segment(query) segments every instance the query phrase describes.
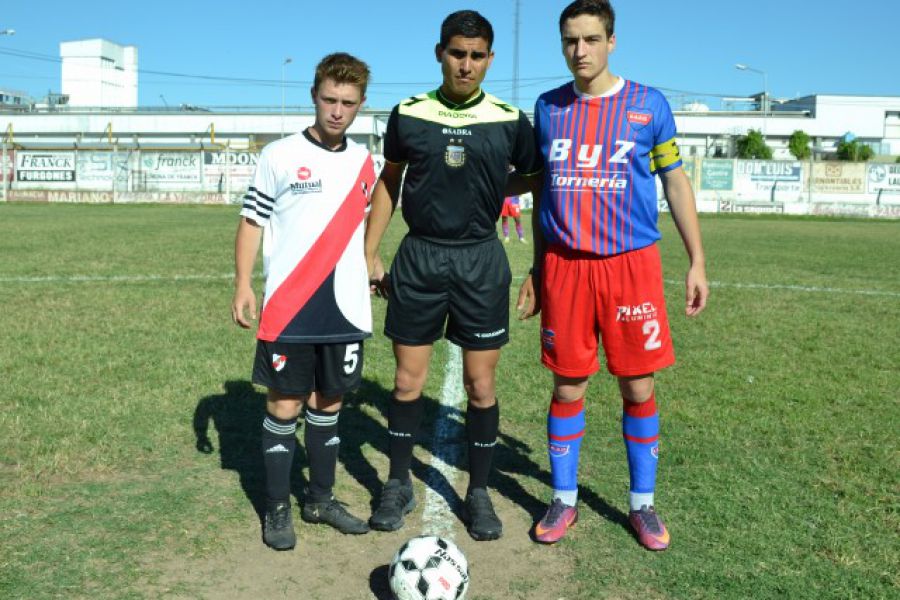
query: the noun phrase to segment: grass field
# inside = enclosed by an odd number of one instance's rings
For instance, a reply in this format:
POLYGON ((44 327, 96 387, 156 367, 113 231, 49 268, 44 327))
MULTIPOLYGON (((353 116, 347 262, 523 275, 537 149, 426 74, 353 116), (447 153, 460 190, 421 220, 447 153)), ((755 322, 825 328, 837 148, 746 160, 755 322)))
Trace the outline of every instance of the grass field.
MULTIPOLYGON (((669 215, 661 216, 662 246, 677 364, 657 377, 663 436, 657 506, 672 530, 673 548, 659 555, 642 551, 623 525, 628 478, 619 426, 621 404, 609 375, 596 376, 588 395, 588 430, 582 453, 581 523, 562 543, 528 556, 564 557, 566 598, 884 598, 900 596, 900 455, 898 449, 900 362, 900 222, 735 216, 702 218, 712 291, 708 311, 690 322, 680 313, 685 257, 669 215)), ((250 508, 261 497, 258 447, 263 395, 248 383, 254 338, 230 324, 232 241, 237 220, 235 207, 12 205, 0 205, 0 383, 0 598, 99 598, 212 597, 210 583, 173 572, 172 562, 188 565, 221 556, 243 536, 259 536, 250 508)), ((538 324, 533 320, 512 323, 512 341, 499 364, 502 442, 493 483, 503 503, 528 517, 536 517, 549 494, 544 425, 551 376, 538 364, 538 324)), ((392 382, 393 358, 380 331, 385 305, 375 301, 376 334, 367 346, 366 381, 342 416, 340 495, 365 508, 386 468, 383 413, 392 382)), ((494 555, 473 564, 472 600, 534 597, 543 564, 523 565, 527 577, 485 585, 520 557, 494 555)), ((440 396, 447 346, 438 344, 426 394, 432 401, 440 396)), ((530 245, 509 244, 515 291, 530 261, 530 245)), ((403 233, 398 215, 385 242, 388 259, 403 233)), ((307 542, 314 551, 326 551, 336 538, 323 532, 307 542)), ((382 597, 379 586, 362 579, 357 597, 382 597)), ((526 548, 528 531, 508 528, 504 537, 526 548)), ((271 597, 306 598, 302 582, 271 597)), ((238 574, 224 568, 215 577, 221 586, 238 574)), ((360 557, 375 567, 390 560, 388 555, 360 557)), ((271 556, 257 539, 249 553, 271 556)), ((298 471, 294 489, 302 489, 304 473, 298 471)), ((424 435, 420 458, 431 442, 424 435)))

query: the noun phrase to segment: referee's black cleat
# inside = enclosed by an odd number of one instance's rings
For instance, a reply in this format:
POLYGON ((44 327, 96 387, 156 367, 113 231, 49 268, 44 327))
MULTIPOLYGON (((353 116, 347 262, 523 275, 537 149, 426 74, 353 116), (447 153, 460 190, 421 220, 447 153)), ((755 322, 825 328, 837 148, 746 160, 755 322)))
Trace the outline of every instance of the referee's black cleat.
POLYGON ((379 504, 369 520, 369 525, 374 529, 382 531, 395 531, 404 525, 404 515, 412 511, 416 503, 414 497, 411 479, 403 482, 397 479, 390 479, 384 484, 379 504))
POLYGON ((471 537, 478 541, 496 540, 502 536, 502 523, 496 514, 486 488, 475 488, 468 493, 465 500, 465 513, 464 517, 467 522, 467 530, 471 537))
POLYGON ((293 528, 290 502, 269 502, 264 516, 263 535, 263 541, 270 547, 276 550, 289 550, 294 548, 296 544, 296 536, 293 528))
POLYGON ((341 502, 332 497, 329 501, 317 502, 305 501, 301 511, 301 518, 305 521, 311 523, 321 523, 329 525, 344 534, 365 534, 370 530, 366 522, 349 513, 341 502))

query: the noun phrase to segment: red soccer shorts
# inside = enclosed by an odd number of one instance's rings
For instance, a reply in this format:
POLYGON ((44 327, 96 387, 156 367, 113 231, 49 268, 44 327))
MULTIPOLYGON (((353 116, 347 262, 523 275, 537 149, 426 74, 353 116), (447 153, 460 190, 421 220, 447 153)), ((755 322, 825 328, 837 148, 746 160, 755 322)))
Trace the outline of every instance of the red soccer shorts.
POLYGON ((514 201, 512 197, 505 198, 502 208, 501 216, 518 218, 521 214, 520 204, 517 197, 514 201))
POLYGON ((542 306, 541 311, 542 363, 556 374, 575 378, 586 377, 599 370, 598 353, 598 337, 602 342, 609 372, 617 376, 634 376, 652 373, 673 364, 675 359, 665 307, 661 262, 657 246, 653 244, 644 248, 609 257, 602 257, 557 246, 549 247, 545 255, 542 274, 542 306))

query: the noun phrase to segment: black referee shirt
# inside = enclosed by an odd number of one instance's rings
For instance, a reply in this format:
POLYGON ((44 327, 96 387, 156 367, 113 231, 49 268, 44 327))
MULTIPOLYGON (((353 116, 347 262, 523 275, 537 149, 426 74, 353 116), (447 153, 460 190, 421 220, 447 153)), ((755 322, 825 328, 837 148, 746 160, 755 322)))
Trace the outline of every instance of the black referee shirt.
POLYGON ((523 112, 484 92, 464 104, 453 104, 438 90, 406 99, 393 109, 388 122, 384 143, 384 157, 391 163, 408 163, 402 193, 402 213, 412 235, 446 243, 480 240, 496 235, 495 224, 501 212, 509 165, 522 175, 530 175, 542 171, 542 161, 536 145, 532 126, 523 112))

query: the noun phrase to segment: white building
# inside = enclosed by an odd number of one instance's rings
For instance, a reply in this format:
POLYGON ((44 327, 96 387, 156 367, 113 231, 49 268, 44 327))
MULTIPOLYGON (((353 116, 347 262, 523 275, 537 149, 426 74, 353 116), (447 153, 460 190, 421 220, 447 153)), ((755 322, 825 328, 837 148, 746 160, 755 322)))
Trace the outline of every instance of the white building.
POLYGON ((900 96, 813 95, 778 103, 772 102, 768 111, 674 111, 679 145, 684 156, 714 157, 734 157, 736 140, 752 129, 763 132, 775 159, 789 160, 793 159, 788 150, 788 140, 794 131, 801 130, 808 134, 818 158, 835 153, 840 138, 851 132, 860 142, 870 146, 877 155, 900 155, 900 96))
POLYGON ((122 46, 106 40, 97 38, 77 41, 63 42, 59 45, 62 62, 61 83, 62 94, 67 95, 69 99, 69 105, 75 107, 136 107, 138 99, 138 63, 137 48, 133 46, 122 46))
POLYGON ((31 99, 25 92, 2 87, 0 87, 0 107, 7 109, 27 109, 30 107, 31 99))

